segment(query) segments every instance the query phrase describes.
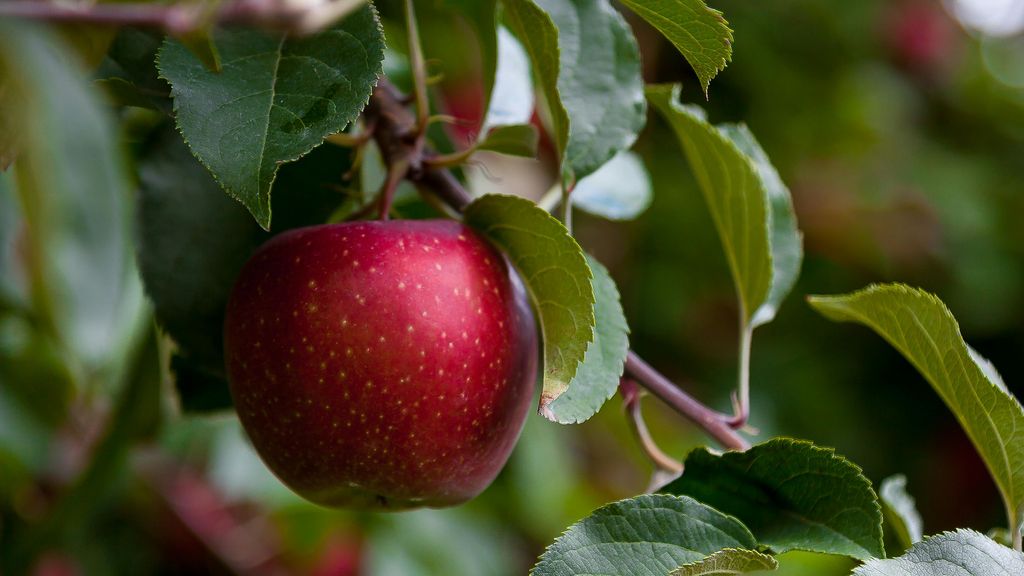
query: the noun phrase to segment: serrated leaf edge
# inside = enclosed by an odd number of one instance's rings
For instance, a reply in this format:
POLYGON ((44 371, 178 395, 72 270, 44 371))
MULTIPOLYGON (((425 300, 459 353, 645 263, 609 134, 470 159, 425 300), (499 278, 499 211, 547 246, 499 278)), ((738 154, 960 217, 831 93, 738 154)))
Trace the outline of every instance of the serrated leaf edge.
MULTIPOLYGON (((773 556, 754 550, 739 548, 725 548, 707 556, 703 559, 680 566, 671 572, 668 576, 679 576, 684 569, 698 566, 724 553, 735 552, 749 553, 759 560, 766 560, 769 566, 768 570, 775 570, 778 566, 778 562, 773 556)), ((720 574, 725 572, 717 570, 713 572, 705 572, 705 574, 720 574)), ((729 571, 733 573, 739 574, 740 572, 729 571)))
MULTIPOLYGON (((876 283, 851 293, 837 296, 811 295, 807 297, 808 303, 816 310, 830 320, 838 322, 850 322, 851 320, 839 317, 826 307, 830 306, 841 308, 850 316, 858 319, 858 323, 868 328, 883 338, 893 349, 907 360, 948 406, 946 395, 930 382, 916 361, 906 356, 901 349, 877 328, 875 322, 847 306, 843 301, 861 295, 890 290, 912 296, 919 296, 932 303, 937 305, 944 315, 953 323, 956 333, 972 361, 971 365, 978 371, 984 381, 994 388, 997 393, 1009 397, 1021 417, 1024 418, 1024 407, 1016 397, 1001 389, 985 372, 970 353, 970 348, 963 336, 956 318, 942 300, 935 295, 925 290, 900 283, 892 283, 884 284, 876 283)), ((1014 502, 1016 494, 1011 493, 1009 498, 1003 497, 1011 523, 1021 523, 1024 515, 1024 505, 1014 502)), ((1013 475, 1008 454, 1005 449, 1006 443, 1001 441, 999 448, 1008 478, 1012 479, 1013 475)), ((966 429, 959 413, 951 410, 959 423, 966 429)), ((1002 494, 1002 486, 993 478, 994 482, 999 486, 1002 494)), ((1002 439, 1002 435, 997 432, 996 436, 1002 439)), ((993 424, 993 430, 997 430, 993 424)))
MULTIPOLYGON (((961 528, 953 530, 948 530, 935 534, 924 537, 921 541, 916 543, 912 548, 926 544, 932 539, 950 537, 957 537, 963 535, 971 535, 980 537, 991 541, 999 546, 1003 546, 986 535, 972 529, 966 528, 961 528)), ((862 568, 866 568, 878 563, 894 560, 898 560, 907 554, 905 553, 901 555, 890 559, 882 558, 875 558, 870 560, 855 568, 851 576, 860 576, 862 568)), ((1006 547, 1007 549, 1012 551, 1012 548, 1006 547)))
MULTIPOLYGON (((547 408, 547 413, 544 415, 551 421, 561 424, 581 424, 596 415, 597 411, 585 418, 571 418, 563 420, 558 418, 549 407, 558 397, 548 401, 550 402, 541 409, 547 408)), ((632 333, 627 321, 625 328, 625 333, 627 340, 623 357, 619 370, 619 377, 621 377, 625 370, 625 361, 629 348, 628 336, 632 333)), ((587 352, 596 344, 597 316, 596 289, 595 292, 595 303, 594 307, 595 323, 592 338, 587 348, 587 352)), ((621 306, 621 294, 618 289, 617 285, 612 278, 611 286, 615 294, 615 301, 621 306)), ((597 259, 585 253, 589 267, 594 268, 590 265, 592 260, 599 266, 604 266, 597 259)), ((617 388, 613 388, 607 396, 602 400, 602 404, 611 399, 617 391, 617 388)), ((570 381, 569 386, 570 388, 576 376, 570 381)), ((605 268, 605 273, 611 278, 610 274, 605 268)), ((592 271, 592 285, 595 277, 592 271)))
POLYGON ((653 494, 643 494, 618 500, 601 506, 595 509, 563 530, 543 551, 529 573, 530 576, 535 576, 535 572, 550 550, 564 538, 574 529, 582 524, 597 513, 609 508, 635 500, 647 498, 660 495, 678 499, 691 501, 717 513, 728 519, 735 521, 737 525, 743 528, 750 537, 751 541, 757 543, 757 538, 752 534, 747 526, 739 519, 723 512, 689 496, 683 495, 651 493, 653 494))
MULTIPOLYGON (((809 441, 790 437, 777 437, 755 446, 750 450, 760 447, 771 446, 778 444, 787 444, 792 446, 801 445, 809 447, 814 451, 826 453, 833 459, 849 465, 856 473, 854 479, 867 487, 869 493, 873 496, 872 507, 878 520, 877 525, 877 543, 884 556, 883 513, 878 495, 872 483, 865 475, 861 467, 841 454, 837 454, 835 448, 819 446, 809 441)), ((706 447, 697 447, 689 453, 684 461, 684 465, 693 453, 703 450, 712 456, 722 459, 730 457, 730 454, 740 455, 744 452, 728 452, 717 454, 706 447)), ((787 548, 786 552, 794 550, 819 553, 822 551, 801 547, 787 548)), ((851 540, 844 535, 839 534, 842 538, 863 549, 861 545, 851 540)), ((875 556, 868 550, 864 549, 868 556, 875 556)), ((670 485, 671 482, 658 489, 660 490, 670 485)), ((817 522, 809 522, 813 524, 821 524, 817 522)), ((835 531, 830 528, 826 527, 831 532, 835 531)))
MULTIPOLYGON (((167 82, 171 87, 172 107, 174 114, 174 122, 176 130, 182 137, 190 152, 210 174, 224 192, 230 197, 241 204, 249 212, 264 231, 270 231, 272 214, 271 199, 273 188, 279 170, 282 165, 297 161, 302 158, 321 145, 323 141, 310 147, 291 158, 276 161, 276 167, 272 173, 267 194, 265 219, 259 214, 254 213, 240 196, 223 182, 218 174, 195 151, 180 123, 177 112, 179 107, 176 96, 179 92, 172 81, 165 76, 161 64, 161 58, 167 45, 171 42, 173 38, 167 37, 156 52, 155 65, 159 78, 167 82)), ((365 4, 372 13, 372 19, 375 23, 382 42, 382 48, 386 48, 383 25, 376 7, 371 1, 365 4)), ((384 75, 383 58, 378 64, 378 68, 375 73, 376 79, 361 107, 362 110, 368 105, 374 89, 384 75)), ((325 135, 325 137, 342 132, 346 127, 358 118, 360 112, 343 127, 335 132, 325 135)), ((286 33, 281 39, 278 52, 289 38, 286 33)), ((262 204, 261 199, 257 196, 257 203, 262 204)))

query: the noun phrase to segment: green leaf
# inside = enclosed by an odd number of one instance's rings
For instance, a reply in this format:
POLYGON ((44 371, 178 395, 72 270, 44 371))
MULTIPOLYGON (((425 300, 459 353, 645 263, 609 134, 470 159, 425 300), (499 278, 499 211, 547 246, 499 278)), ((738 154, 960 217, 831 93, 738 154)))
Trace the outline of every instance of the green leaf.
POLYGON ((222 64, 220 54, 218 49, 211 28, 201 29, 176 37, 176 40, 190 52, 205 66, 208 71, 219 74, 222 70, 222 64))
POLYGON ((549 404, 547 418, 560 423, 581 423, 594 415, 617 390, 623 371, 629 345, 628 338, 629 330, 621 304, 618 289, 605 267, 588 255, 587 260, 593 275, 592 283, 596 302, 594 308, 596 323, 594 337, 588 347, 583 361, 565 393, 549 404))
POLYGON ((91 90, 80 70, 69 68, 66 47, 50 34, 30 24, 0 21, 0 78, 4 79, 5 100, 3 116, 14 123, 19 139, 19 155, 12 174, 25 225, 23 249, 33 312, 89 377, 107 368, 117 372, 123 360, 123 352, 141 310, 142 296, 130 248, 130 192, 112 119, 91 90))
MULTIPOLYGON (((178 344, 173 366, 179 389, 183 408, 190 411, 198 408, 193 398, 212 394, 223 399, 228 390, 224 369, 222 329, 226 304, 235 279, 250 254, 267 236, 241 206, 223 194, 208 172, 196 161, 178 135, 168 128, 160 132, 142 153, 139 166, 138 259, 147 294, 154 303, 157 320, 178 344), (207 375, 204 379, 195 378, 197 373, 207 375)), ((231 402, 219 405, 200 402, 198 406, 209 409, 229 407, 231 402)))
POLYGON ((802 259, 802 241, 797 228, 789 193, 750 132, 744 126, 726 125, 716 127, 709 124, 701 108, 678 104, 679 86, 651 86, 647 90, 648 98, 674 129, 687 156, 714 220, 739 296, 744 322, 753 327, 770 321, 795 282, 802 259))
POLYGON ((880 486, 879 493, 885 518, 903 547, 908 548, 923 538, 922 520, 916 508, 915 501, 906 490, 906 477, 902 475, 896 475, 885 479, 880 486))
POLYGON ((468 206, 464 213, 465 222, 480 232, 506 253, 523 280, 531 296, 541 329, 544 349, 543 390, 541 396, 541 413, 549 417, 547 407, 567 390, 585 357, 588 347, 594 336, 595 318, 594 314, 595 296, 591 281, 593 276, 583 251, 561 223, 531 201, 519 197, 502 195, 485 195, 468 206))
MULTIPOLYGON (((236 277, 251 253, 271 235, 260 229, 243 207, 224 195, 210 175, 191 154, 178 135, 169 126, 158 132, 141 152, 139 164, 138 261, 148 295, 154 304, 157 320, 178 344, 172 365, 183 410, 206 411, 226 408, 231 406, 224 368, 222 331, 226 304, 236 277)), ((342 198, 323 186, 346 171, 348 151, 328 145, 281 169, 279 184, 289 194, 277 203, 277 225, 278 230, 324 222, 342 198)))
POLYGON ((706 576, 739 574, 760 571, 776 570, 778 563, 773 557, 752 550, 732 548, 719 551, 699 561, 685 565, 671 572, 669 576, 706 576))
POLYGON ((981 534, 970 530, 958 530, 930 537, 916 544, 903 556, 886 560, 878 559, 870 561, 854 570, 853 576, 1018 576, 1024 573, 1024 555, 1007 547, 1000 545, 981 534))
POLYGON ((647 209, 652 199, 652 189, 650 177, 640 157, 631 151, 622 151, 594 173, 579 181, 571 196, 573 205, 589 213, 612 220, 629 220, 635 218, 647 209))
POLYGON ((739 521, 691 498, 655 494, 640 496, 606 505, 572 526, 546 550, 531 573, 535 576, 620 576, 663 576, 682 565, 702 560, 708 555, 726 548, 754 548, 756 544, 752 535, 739 521))
POLYGON ((844 555, 864 560, 874 557, 884 557, 881 510, 871 484, 861 473, 861 469, 830 449, 820 448, 808 442, 788 439, 776 439, 756 446, 745 452, 729 452, 717 457, 704 448, 693 450, 687 457, 683 476, 662 488, 660 492, 690 496, 742 521, 750 528, 760 543, 770 546, 775 553, 799 550, 844 555))
POLYGON ((744 155, 752 162, 767 198, 768 206, 770 258, 772 266, 772 281, 768 295, 758 308, 752 321, 753 326, 765 324, 773 319, 781 303, 793 288, 799 275, 803 256, 802 236, 797 227, 795 212, 790 193, 764 151, 746 126, 741 124, 723 124, 718 127, 719 131, 731 140, 744 155))
POLYGON ((290 38, 252 30, 222 31, 216 37, 224 68, 219 74, 208 71, 183 45, 169 40, 160 51, 158 66, 162 76, 171 83, 178 126, 195 155, 207 166, 227 193, 244 204, 264 229, 271 228, 271 187, 281 164, 294 161, 322 143, 325 136, 342 131, 363 109, 382 69, 383 39, 375 11, 369 6, 347 17, 340 25, 310 37, 290 38))
POLYGON ((157 54, 163 41, 163 36, 156 33, 125 27, 120 30, 114 40, 106 57, 95 75, 97 84, 106 89, 116 104, 139 106, 169 113, 172 107, 170 96, 170 85, 159 76, 155 62, 157 54))
POLYGON ((564 154, 569 138, 569 113, 560 96, 558 83, 560 70, 559 53, 559 31, 551 16, 532 0, 503 0, 504 19, 518 39, 529 56, 538 87, 542 92, 549 111, 552 135, 560 157, 564 154))
POLYGON ((902 285, 877 285, 846 296, 812 297, 808 300, 814 308, 832 320, 857 322, 871 328, 899 351, 927 380, 954 414, 981 455, 1001 492, 1012 529, 1018 529, 1024 517, 1024 409, 1014 397, 987 376, 986 369, 977 363, 963 339, 956 321, 944 304, 934 295, 902 285))
POLYGON ((562 158, 562 171, 570 180, 583 178, 596 170, 620 151, 630 147, 647 120, 638 46, 629 25, 607 0, 505 0, 505 18, 528 52, 551 111, 556 144, 562 158))
POLYGON ((539 135, 536 128, 528 123, 523 125, 514 125, 498 126, 490 129, 481 142, 476 146, 476 150, 485 150, 513 156, 530 157, 536 157, 539 140, 539 135))
POLYGON ((733 34, 721 12, 708 7, 703 0, 621 0, 623 4, 640 16, 657 29, 677 48, 694 70, 706 96, 711 79, 724 69, 731 59, 733 34))

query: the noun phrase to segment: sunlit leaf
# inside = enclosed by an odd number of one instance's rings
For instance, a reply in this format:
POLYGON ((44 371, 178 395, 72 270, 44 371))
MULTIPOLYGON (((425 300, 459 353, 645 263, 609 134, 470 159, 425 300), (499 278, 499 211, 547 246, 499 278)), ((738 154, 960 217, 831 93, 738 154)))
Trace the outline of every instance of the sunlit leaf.
POLYGON ((547 405, 545 416, 560 423, 580 423, 594 415, 617 390, 628 351, 628 328, 617 288, 607 270, 593 257, 588 256, 588 263, 593 274, 592 283, 596 300, 595 307, 596 322, 593 340, 589 344, 583 361, 565 393, 547 405))
POLYGON ((646 120, 646 107, 643 95, 639 50, 630 27, 606 0, 508 0, 504 3, 506 19, 529 54, 537 77, 551 111, 555 140, 562 157, 563 173, 571 179, 580 179, 593 172, 619 152, 631 146, 646 120))
POLYGON ((916 544, 901 557, 886 560, 878 559, 872 560, 854 570, 853 576, 1018 576, 1024 573, 1024 555, 1007 547, 1000 545, 981 534, 970 530, 959 530, 930 537, 916 544))
POLYGON ((592 273, 582 250, 562 224, 531 201, 516 196, 486 195, 469 205, 464 214, 465 222, 480 232, 505 252, 522 278, 533 301, 543 337, 544 379, 541 400, 541 412, 547 414, 546 407, 567 390, 581 363, 594 336, 595 318, 594 314, 595 296, 592 284, 592 273))
POLYGON ((687 60, 696 73, 706 95, 712 78, 722 71, 731 59, 733 34, 721 12, 708 7, 704 0, 621 0, 623 4, 664 34, 687 60))
POLYGON ((1017 529, 1024 518, 1024 410, 1017 400, 988 376, 986 369, 977 363, 963 339, 958 324, 946 306, 936 297, 926 292, 901 285, 877 285, 848 295, 810 297, 810 304, 831 320, 856 322, 871 328, 898 350, 927 380, 954 414, 982 457, 1002 495, 1011 528, 1017 529))
POLYGON ((669 576, 705 576, 730 575, 761 571, 775 570, 779 564, 773 557, 753 550, 732 548, 719 551, 699 561, 685 565, 671 572, 669 576))
POLYGON ((640 496, 606 505, 572 526, 546 550, 531 573, 535 576, 620 576, 663 576, 683 565, 702 560, 708 555, 726 548, 754 548, 756 544, 752 535, 739 521, 693 499, 662 494, 640 496))
POLYGON ((647 91, 648 98, 673 128, 683 148, 712 215, 739 295, 744 321, 755 327, 770 321, 797 279, 802 259, 802 241, 798 231, 789 193, 754 138, 745 127, 732 125, 713 126, 706 121, 703 109, 678 103, 679 86, 650 86, 647 91))

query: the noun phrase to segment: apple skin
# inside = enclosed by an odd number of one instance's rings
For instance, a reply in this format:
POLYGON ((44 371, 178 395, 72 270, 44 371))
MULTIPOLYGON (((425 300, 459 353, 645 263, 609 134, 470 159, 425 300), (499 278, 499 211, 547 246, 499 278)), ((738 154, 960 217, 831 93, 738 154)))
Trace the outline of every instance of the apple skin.
POLYGON ((442 507, 468 501, 487 487, 505 464, 525 422, 537 377, 537 330, 521 283, 504 257, 464 224, 446 220, 339 223, 299 229, 278 235, 260 248, 243 268, 229 301, 225 324, 225 349, 232 394, 242 424, 264 462, 282 481, 302 496, 321 505, 395 510, 419 506, 442 507))

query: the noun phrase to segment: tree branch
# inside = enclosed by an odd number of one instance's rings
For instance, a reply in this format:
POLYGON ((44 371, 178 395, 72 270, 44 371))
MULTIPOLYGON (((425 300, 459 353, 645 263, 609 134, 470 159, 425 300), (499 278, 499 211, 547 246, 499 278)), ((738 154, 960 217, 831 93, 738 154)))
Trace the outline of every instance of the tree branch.
POLYGON ((290 2, 286 0, 229 0, 211 12, 208 6, 201 3, 162 4, 154 3, 83 3, 75 4, 51 2, 46 0, 0 0, 0 17, 9 17, 56 22, 74 22, 159 28, 175 35, 180 35, 200 29, 212 23, 255 26, 279 29, 299 33, 311 33, 326 27, 364 4, 366 0, 330 0, 323 2, 290 2))
POLYGON ((745 450, 749 448, 749 443, 730 427, 721 417, 719 413, 703 404, 688 394, 654 369, 630 349, 627 356, 625 369, 638 383, 667 404, 699 426, 724 447, 735 450, 745 450))

